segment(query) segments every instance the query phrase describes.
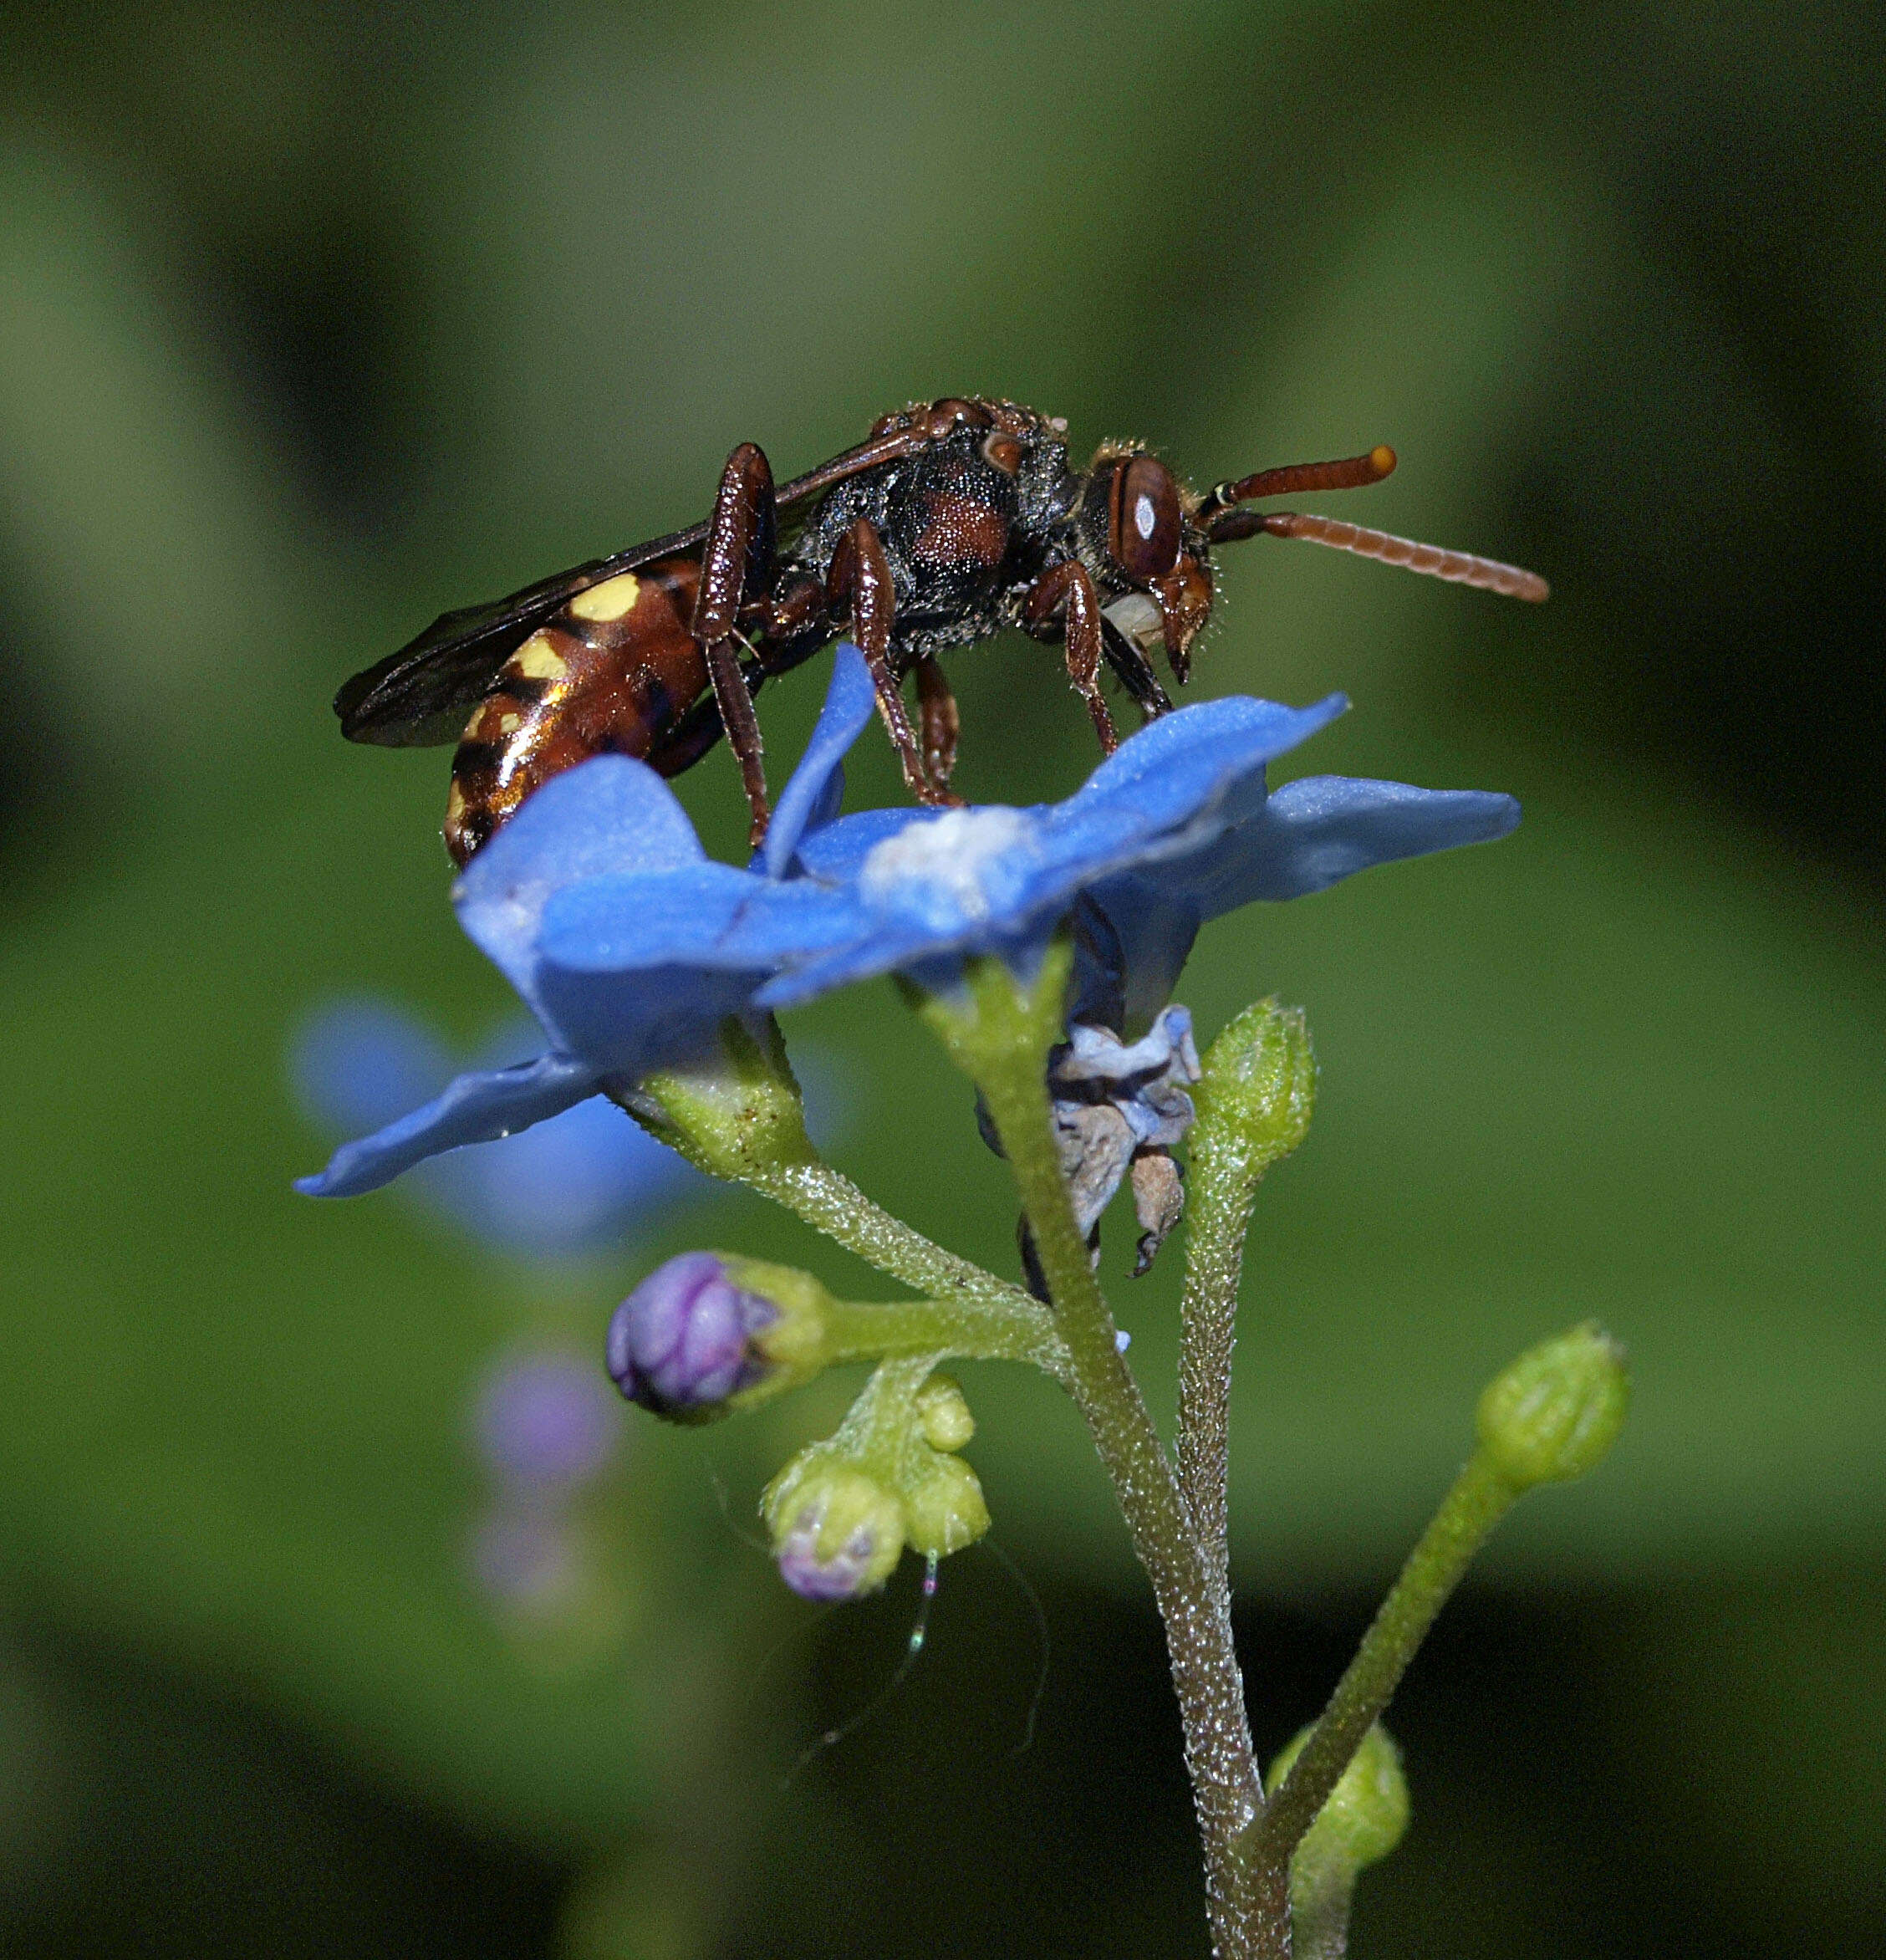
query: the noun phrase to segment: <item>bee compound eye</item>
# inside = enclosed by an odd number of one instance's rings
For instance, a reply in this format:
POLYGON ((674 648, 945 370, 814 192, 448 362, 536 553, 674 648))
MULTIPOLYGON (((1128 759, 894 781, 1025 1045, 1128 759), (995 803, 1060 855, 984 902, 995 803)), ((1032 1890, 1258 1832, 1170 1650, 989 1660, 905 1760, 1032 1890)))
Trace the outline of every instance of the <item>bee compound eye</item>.
POLYGON ((1170 572, 1177 561, 1182 538, 1178 487, 1168 469, 1154 457, 1134 457, 1116 466, 1110 497, 1109 544, 1113 556, 1130 578, 1144 585, 1170 572))

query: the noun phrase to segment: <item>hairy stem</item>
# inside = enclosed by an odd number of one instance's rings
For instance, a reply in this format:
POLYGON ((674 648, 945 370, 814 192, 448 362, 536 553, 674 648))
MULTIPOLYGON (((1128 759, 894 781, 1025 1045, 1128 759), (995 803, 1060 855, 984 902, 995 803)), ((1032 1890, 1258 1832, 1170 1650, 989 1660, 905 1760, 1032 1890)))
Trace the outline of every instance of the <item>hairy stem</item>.
POLYGON ((1028 994, 997 960, 971 964, 966 1001, 930 998, 921 1010, 981 1093, 1017 1183, 1068 1356, 1068 1382, 1111 1479, 1136 1553, 1149 1575, 1164 1622, 1204 1849, 1215 1949, 1221 1960, 1287 1952, 1287 1914, 1262 1928, 1254 1923, 1239 1850, 1264 1807, 1227 1613, 1194 1534, 1193 1524, 1134 1376, 1118 1349, 1115 1323, 1098 1287, 1060 1166, 1045 1078, 1047 1052, 1058 1034, 1064 967, 1053 960, 1028 994))
POLYGON ((1180 1480, 1213 1578, 1227 1600, 1228 1417, 1236 1313, 1246 1236, 1259 1183, 1269 1167, 1302 1142, 1314 1105, 1315 1063, 1304 1015, 1268 999, 1246 1008, 1222 1030, 1207 1051, 1195 1096, 1197 1118, 1190 1135, 1186 1276, 1182 1306, 1177 1457, 1180 1480))
POLYGON ((1051 1315, 1032 1299, 996 1304, 960 1299, 884 1303, 837 1303, 828 1311, 829 1357, 833 1361, 929 1355, 935 1362, 946 1358, 1012 1360, 1032 1364, 1059 1379, 1067 1378, 1068 1352, 1051 1315))
POLYGON ((827 1237, 918 1292, 938 1300, 960 1299, 991 1306, 1014 1307, 1034 1304, 1024 1290, 950 1253, 874 1203, 849 1177, 814 1156, 801 1161, 759 1164, 742 1171, 738 1181, 784 1207, 827 1237))
POLYGON ((1228 1611, 1230 1590, 1227 1539, 1229 1408, 1236 1324, 1245 1240, 1258 1181, 1234 1154, 1193 1150, 1187 1200, 1187 1261, 1182 1302, 1176 1457, 1180 1484, 1192 1515, 1202 1554, 1221 1602, 1228 1611))
POLYGON ((1328 1800, 1372 1725, 1382 1713, 1433 1621, 1488 1534, 1519 1494, 1481 1452, 1476 1452, 1465 1467, 1411 1554, 1281 1787, 1273 1794, 1267 1814, 1249 1831, 1250 1848, 1267 1891, 1279 1891, 1286 1883, 1291 1855, 1328 1800))

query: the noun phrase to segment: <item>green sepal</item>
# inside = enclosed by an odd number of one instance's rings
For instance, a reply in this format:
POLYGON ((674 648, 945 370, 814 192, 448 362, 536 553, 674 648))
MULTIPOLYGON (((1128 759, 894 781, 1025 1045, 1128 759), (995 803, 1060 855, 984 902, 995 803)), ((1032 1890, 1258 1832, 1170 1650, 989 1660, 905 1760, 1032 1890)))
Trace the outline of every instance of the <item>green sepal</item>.
MULTIPOLYGON (((1388 1855, 1400 1841, 1409 1819, 1409 1799, 1399 1748, 1378 1723, 1369 1729, 1352 1760, 1292 1855, 1288 1882, 1293 1960, 1343 1960, 1355 1883, 1361 1871, 1388 1855)), ((1304 1728, 1272 1763, 1267 1786, 1274 1797, 1315 1728, 1304 1728)))
POLYGON ((805 1127, 803 1099, 777 1022, 769 1015, 756 1025, 731 1016, 721 1023, 720 1057, 692 1069, 659 1071, 615 1098, 643 1125, 706 1174, 727 1182, 751 1182, 766 1171, 817 1162, 818 1156, 805 1127))
POLYGON ((749 1338, 749 1344, 775 1370, 765 1381, 729 1398, 729 1406, 739 1407, 809 1381, 834 1360, 832 1326, 844 1308, 818 1280, 802 1270, 731 1253, 716 1253, 732 1284, 742 1290, 761 1297, 778 1309, 775 1320, 749 1338))
POLYGON ((869 1557, 859 1576, 856 1595, 876 1590, 886 1582, 900 1561, 905 1540, 905 1507, 900 1494, 873 1467, 832 1452, 830 1443, 813 1445, 791 1459, 768 1484, 762 1498, 761 1513, 777 1552, 788 1535, 810 1521, 815 1524, 813 1545, 819 1562, 830 1564, 860 1539, 869 1546, 869 1557))
POLYGON ((980 1539, 991 1522, 975 1473, 950 1447, 938 1448, 927 1439, 930 1428, 966 1442, 975 1427, 955 1383, 930 1378, 935 1355, 889 1360, 879 1365, 834 1436, 803 1448, 774 1477, 762 1496, 761 1512, 775 1548, 811 1516, 818 1521, 814 1546, 821 1561, 836 1558, 860 1529, 868 1530, 873 1551, 859 1592, 874 1590, 888 1579, 905 1543, 921 1555, 946 1556, 980 1539))
MULTIPOLYGON (((1386 1857, 1399 1843, 1409 1822, 1409 1798, 1399 1748, 1379 1723, 1370 1728, 1333 1791, 1293 1853, 1293 1866, 1345 1867, 1353 1874, 1386 1857)), ((1272 1762, 1265 1781, 1273 1796, 1315 1729, 1306 1725, 1272 1762)))

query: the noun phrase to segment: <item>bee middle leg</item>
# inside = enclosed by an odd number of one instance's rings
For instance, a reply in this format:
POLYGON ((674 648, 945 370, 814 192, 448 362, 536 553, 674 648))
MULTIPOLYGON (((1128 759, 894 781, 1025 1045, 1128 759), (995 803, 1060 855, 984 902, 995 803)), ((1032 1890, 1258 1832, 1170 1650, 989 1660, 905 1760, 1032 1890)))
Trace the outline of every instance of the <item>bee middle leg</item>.
POLYGON ((771 581, 777 538, 777 508, 772 476, 765 454, 755 444, 742 443, 726 462, 702 550, 701 581, 691 627, 702 650, 721 721, 739 764, 752 814, 751 845, 756 849, 765 837, 770 818, 761 732, 748 686, 741 671, 737 629, 744 600, 764 593, 771 581))
POLYGON ((1081 564, 1069 560, 1049 569, 1032 585, 1022 605, 1023 625, 1038 632, 1061 615, 1067 666, 1071 681, 1086 705, 1104 753, 1110 755, 1119 747, 1119 738, 1098 683, 1098 671, 1105 651, 1101 603, 1091 576, 1081 564))
POLYGON ((907 787, 920 802, 932 804, 953 803, 956 799, 930 780, 910 722, 898 677, 889 665, 889 641, 895 608, 895 586, 882 541, 869 518, 859 518, 845 534, 833 555, 828 579, 828 593, 835 610, 849 605, 854 639, 863 654, 875 690, 879 712, 898 754, 907 787))
POLYGON ((960 732, 960 715, 951 687, 938 661, 927 654, 918 660, 915 669, 922 749, 927 773, 936 789, 946 792, 956 761, 960 732))

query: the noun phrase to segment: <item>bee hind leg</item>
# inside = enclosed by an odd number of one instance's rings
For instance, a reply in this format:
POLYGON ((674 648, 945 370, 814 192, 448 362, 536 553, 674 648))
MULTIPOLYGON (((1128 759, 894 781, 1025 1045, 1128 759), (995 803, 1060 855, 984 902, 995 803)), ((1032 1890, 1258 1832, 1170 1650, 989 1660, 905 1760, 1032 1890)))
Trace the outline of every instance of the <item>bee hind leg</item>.
POLYGON ((758 446, 743 442, 731 452, 726 465, 702 549, 701 575, 691 626, 694 636, 702 649, 719 716, 739 765, 752 814, 751 845, 755 849, 763 841, 770 819, 762 735, 747 681, 742 673, 737 629, 743 601, 763 595, 771 581, 777 541, 777 503, 770 465, 758 446))

